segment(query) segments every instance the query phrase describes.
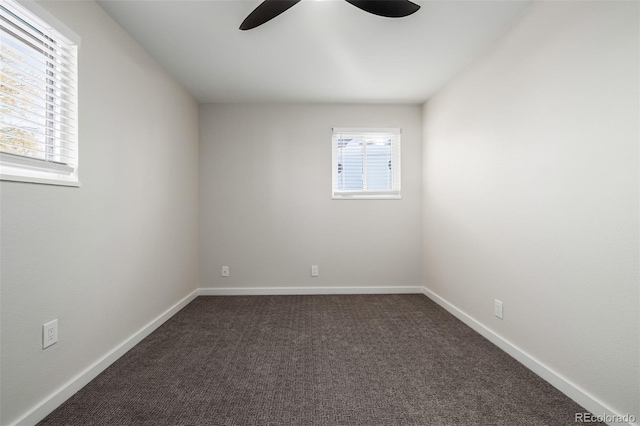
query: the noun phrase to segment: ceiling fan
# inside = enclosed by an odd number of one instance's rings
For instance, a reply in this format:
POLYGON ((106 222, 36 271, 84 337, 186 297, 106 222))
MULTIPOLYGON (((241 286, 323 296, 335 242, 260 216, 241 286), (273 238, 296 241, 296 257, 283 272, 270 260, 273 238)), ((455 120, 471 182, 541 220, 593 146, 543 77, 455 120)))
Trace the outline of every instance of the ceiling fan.
MULTIPOLYGON (((365 11, 379 16, 395 18, 404 17, 415 13, 420 7, 420 6, 408 0, 345 0, 349 3, 365 11)), ((299 2, 301 0, 264 0, 261 4, 254 9, 245 19, 240 26, 240 30, 247 30, 252 29, 265 23, 279 15, 299 2)))

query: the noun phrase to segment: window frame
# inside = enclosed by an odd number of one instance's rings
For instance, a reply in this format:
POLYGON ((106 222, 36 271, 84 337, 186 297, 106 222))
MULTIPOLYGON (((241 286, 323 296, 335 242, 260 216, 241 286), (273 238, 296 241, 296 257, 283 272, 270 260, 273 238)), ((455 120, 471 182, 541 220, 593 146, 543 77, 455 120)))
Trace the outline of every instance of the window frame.
MULTIPOLYGON (((74 63, 71 69, 75 75, 74 86, 72 90, 66 89, 66 93, 71 92, 71 100, 76 108, 65 117, 74 123, 73 130, 74 134, 71 141, 65 140, 66 145, 72 147, 75 151, 73 164, 67 164, 50 160, 36 158, 0 151, 0 180, 54 185, 79 187, 80 183, 78 174, 79 166, 79 158, 78 87, 79 83, 78 68, 80 37, 41 6, 34 2, 18 2, 14 0, 3 0, 3 5, 9 12, 17 15, 22 20, 42 32, 43 36, 62 42, 70 49, 74 63)), ((59 150, 66 147, 64 145, 47 145, 48 149, 59 150)), ((57 119, 58 115, 47 115, 46 120, 57 119)), ((12 117, 11 113, 4 112, 7 116, 12 117)), ((43 89, 43 94, 49 91, 49 89, 43 89)), ((51 136, 51 140, 57 139, 51 136)))
MULTIPOLYGON (((332 128, 332 165, 331 172, 332 178, 331 199, 336 200, 398 200, 402 199, 401 183, 401 165, 402 161, 401 152, 401 136, 402 132, 400 128, 332 128), (338 135, 350 134, 356 137, 378 137, 383 136, 391 138, 392 146, 392 160, 394 165, 392 169, 392 189, 388 190, 367 190, 369 189, 342 191, 337 189, 337 182, 339 173, 338 152, 338 135)), ((366 182, 368 170, 363 165, 363 185, 366 182)), ((364 154, 363 160, 366 164, 366 154, 364 154)))

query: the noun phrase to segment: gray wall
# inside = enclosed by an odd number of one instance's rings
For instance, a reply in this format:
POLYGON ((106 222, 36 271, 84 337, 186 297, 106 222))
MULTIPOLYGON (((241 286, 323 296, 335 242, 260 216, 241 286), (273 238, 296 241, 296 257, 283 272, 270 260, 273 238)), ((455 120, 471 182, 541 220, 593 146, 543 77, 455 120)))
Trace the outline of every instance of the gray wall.
POLYGON ((6 182, 0 182, 1 220, 1 354, 2 376, 1 425, 11 423, 198 287, 197 264, 198 120, 196 103, 94 2, 42 2, 43 6, 82 37, 80 56, 80 188, 6 182), (59 319, 59 342, 42 351, 42 324, 54 318, 59 319))
POLYGON ((637 2, 538 2, 506 36, 425 105, 423 198, 425 286, 595 398, 620 414, 630 413, 640 419, 639 264, 639 163, 639 43, 637 2), (493 316, 494 298, 504 301, 504 320, 493 316))
POLYGON ((616 412, 640 415, 638 247, 638 114, 638 4, 630 2, 538 2, 511 31, 425 106, 393 105, 203 105, 199 110, 191 98, 93 2, 42 2, 44 6, 81 36, 80 189, 0 181, 0 279, 2 396, 0 425, 10 424, 199 286, 206 288, 425 286, 616 412), (403 199, 399 201, 331 201, 331 127, 401 127, 403 131, 403 199), (41 325, 55 317, 60 321, 60 341, 45 351, 41 350, 41 325), (492 315, 494 297, 504 301, 504 321, 492 315), (318 279, 308 276, 311 263, 321 266, 318 279), (231 266, 231 277, 220 278, 221 265, 231 266))
POLYGON ((200 112, 200 266, 202 287, 221 288, 257 287, 308 287, 421 286, 421 164, 421 107, 414 105, 222 105, 201 105, 200 112), (332 127, 402 127, 402 200, 331 200, 331 131, 332 127), (219 272, 222 265, 231 266, 231 276, 223 279, 219 272), (319 265, 320 277, 310 278, 311 264, 319 265))

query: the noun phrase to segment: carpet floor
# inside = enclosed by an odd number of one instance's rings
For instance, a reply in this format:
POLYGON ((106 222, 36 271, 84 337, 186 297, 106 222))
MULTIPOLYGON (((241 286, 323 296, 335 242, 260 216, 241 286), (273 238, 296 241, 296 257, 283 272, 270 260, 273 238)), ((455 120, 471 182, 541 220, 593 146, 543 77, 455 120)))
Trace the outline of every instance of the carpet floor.
POLYGON ((369 426, 414 425, 574 425, 575 414, 586 411, 581 407, 423 295, 324 295, 320 296, 250 296, 198 297, 112 365, 42 421, 38 425, 171 425, 365 425, 369 426))

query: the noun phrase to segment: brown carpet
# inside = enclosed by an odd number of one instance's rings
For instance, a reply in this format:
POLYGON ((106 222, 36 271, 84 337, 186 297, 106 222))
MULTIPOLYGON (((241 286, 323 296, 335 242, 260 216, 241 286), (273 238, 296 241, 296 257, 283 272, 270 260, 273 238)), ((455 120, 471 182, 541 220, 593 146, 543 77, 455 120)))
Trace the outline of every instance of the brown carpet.
POLYGON ((586 411, 423 295, 329 295, 308 296, 199 297, 126 354, 46 418, 39 425, 364 425, 566 425, 574 423, 574 413, 586 411))

